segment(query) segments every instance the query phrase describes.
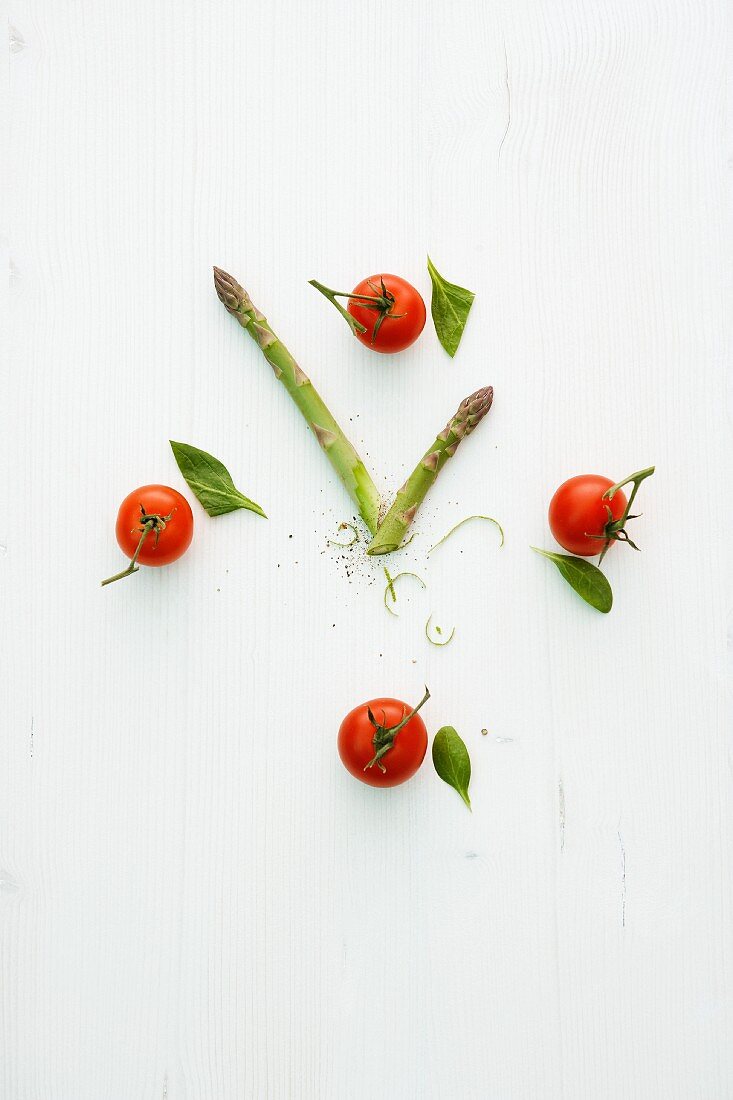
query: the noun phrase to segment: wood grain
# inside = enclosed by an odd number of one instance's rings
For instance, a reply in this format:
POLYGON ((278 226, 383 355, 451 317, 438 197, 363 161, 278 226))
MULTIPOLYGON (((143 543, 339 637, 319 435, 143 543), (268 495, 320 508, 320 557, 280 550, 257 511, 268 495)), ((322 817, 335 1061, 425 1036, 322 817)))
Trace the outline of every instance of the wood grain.
POLYGON ((724 4, 716 0, 515 0, 514 4, 358 3, 28 0, 10 5, 10 355, 2 372, 5 490, 0 508, 1 666, 0 927, 2 931, 1 1095, 8 1100, 219 1100, 239 1098, 483 1098, 495 1100, 722 1100, 733 1095, 730 950, 729 581, 730 410, 726 371, 724 4), (381 565, 327 546, 349 504, 265 364, 215 299, 210 274, 215 262, 238 276, 352 431, 385 491, 392 491, 461 397, 493 383, 495 408, 436 485, 399 564, 426 576, 428 593, 402 588, 400 619, 384 614, 381 565), (270 517, 196 515, 196 539, 185 560, 102 590, 97 581, 120 566, 112 529, 117 503, 133 486, 158 479, 182 487, 167 439, 185 440, 216 454, 270 517), (654 461, 658 472, 643 488, 642 555, 616 550, 606 559, 617 602, 608 618, 592 613, 527 546, 551 546, 544 510, 562 479, 585 469, 620 476, 654 461), (383 793, 359 787, 338 764, 334 735, 343 712, 380 692, 416 700, 429 683, 428 726, 455 725, 473 755, 472 815, 426 766, 411 784, 383 793), (449 362, 432 331, 397 361, 369 357, 306 280, 344 286, 378 269, 399 271, 428 293, 427 250, 440 270, 478 295, 458 356, 449 362), (495 514, 508 532, 504 550, 488 526, 469 526, 427 560, 427 546, 469 512, 495 514), (428 614, 457 634, 446 650, 432 650, 421 633, 428 614))

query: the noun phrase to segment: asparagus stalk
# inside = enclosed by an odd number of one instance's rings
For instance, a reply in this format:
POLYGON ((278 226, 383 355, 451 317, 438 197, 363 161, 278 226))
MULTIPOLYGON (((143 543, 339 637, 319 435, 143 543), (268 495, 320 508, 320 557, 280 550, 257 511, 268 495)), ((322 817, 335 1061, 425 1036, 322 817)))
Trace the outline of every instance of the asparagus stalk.
POLYGON ((454 453, 462 439, 469 435, 490 409, 493 398, 493 387, 489 386, 477 391, 462 401, 457 411, 422 458, 413 472, 399 491, 367 550, 369 555, 377 555, 391 552, 399 548, 418 509, 443 466, 454 453))
POLYGON ((362 518, 373 536, 377 532, 380 503, 380 496, 367 469, 311 382, 273 331, 265 317, 253 304, 247 293, 234 278, 219 268, 214 267, 214 282, 218 297, 226 308, 257 343, 273 370, 277 379, 282 383, 308 423, 322 448, 356 505, 362 518))

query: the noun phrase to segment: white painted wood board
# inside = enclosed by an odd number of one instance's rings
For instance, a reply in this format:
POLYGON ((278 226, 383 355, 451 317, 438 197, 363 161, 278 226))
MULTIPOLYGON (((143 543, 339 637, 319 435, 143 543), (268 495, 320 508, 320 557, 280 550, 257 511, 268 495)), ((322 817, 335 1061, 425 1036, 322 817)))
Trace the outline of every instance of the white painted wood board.
POLYGON ((3 608, 0 814, 3 1100, 228 1100, 236 1098, 486 1098, 493 1100, 723 1100, 732 1096, 729 691, 731 433, 726 334, 725 4, 720 0, 570 0, 460 3, 12 0, 6 127, 9 357, 3 362, 0 596, 3 608), (430 581, 425 597, 404 590, 401 619, 385 614, 381 566, 326 546, 351 507, 273 375, 213 295, 211 264, 236 274, 348 426, 386 492, 394 489, 461 398, 483 383, 496 386, 495 409, 443 474, 419 519, 415 542, 396 561, 430 581), (159 479, 183 488, 166 440, 188 440, 218 455, 271 518, 238 513, 210 521, 197 506, 194 547, 177 565, 100 590, 99 579, 120 567, 113 531, 117 503, 134 486, 159 479), (654 462, 636 532, 644 552, 615 551, 606 559, 617 602, 608 618, 587 609, 528 545, 552 546, 544 515, 551 492, 566 476, 591 469, 617 477, 654 462), (361 787, 339 765, 334 738, 342 714, 380 692, 415 701, 429 683, 428 726, 456 725, 473 755, 473 815, 426 765, 409 785, 384 793, 361 787), (359 346, 307 279, 345 286, 378 269, 399 271, 428 295, 426 251, 445 274, 477 292, 460 354, 449 362, 431 331, 399 360, 378 359, 359 346), (506 526, 505 548, 479 523, 425 561, 432 541, 469 512, 490 512, 506 526), (421 633, 429 611, 457 634, 446 650, 432 650, 421 633))

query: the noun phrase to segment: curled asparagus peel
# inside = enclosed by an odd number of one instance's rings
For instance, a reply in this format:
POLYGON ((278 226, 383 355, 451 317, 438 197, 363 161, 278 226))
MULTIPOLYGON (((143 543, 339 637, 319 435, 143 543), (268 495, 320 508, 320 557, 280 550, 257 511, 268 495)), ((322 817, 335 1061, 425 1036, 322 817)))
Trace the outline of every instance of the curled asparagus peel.
POLYGON ((361 516, 373 536, 377 532, 380 496, 365 465, 309 379, 283 344, 274 333, 265 317, 253 304, 247 293, 233 277, 219 268, 214 267, 214 283, 219 300, 255 341, 272 368, 276 378, 281 382, 310 426, 320 445, 357 507, 361 516))
POLYGON ((490 409, 493 399, 493 386, 480 389, 462 401, 454 415, 423 456, 413 472, 398 492, 391 507, 378 529, 367 550, 371 556, 392 552, 400 547, 419 507, 443 466, 455 452, 462 439, 469 435, 490 409))

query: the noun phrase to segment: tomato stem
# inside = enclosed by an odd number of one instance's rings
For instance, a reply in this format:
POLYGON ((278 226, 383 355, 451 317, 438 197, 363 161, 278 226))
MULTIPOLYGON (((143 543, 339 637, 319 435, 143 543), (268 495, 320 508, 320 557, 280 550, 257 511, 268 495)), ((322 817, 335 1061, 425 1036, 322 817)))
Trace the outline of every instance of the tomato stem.
POLYGON ((369 719, 375 729, 374 736, 372 740, 376 753, 363 770, 368 770, 376 764, 383 773, 387 771, 380 759, 392 748, 396 737, 399 732, 417 713, 430 697, 430 693, 426 685, 424 695, 420 703, 407 714, 403 714, 402 720, 390 728, 384 725, 385 717, 383 713, 382 725, 377 722, 370 708, 367 710, 369 719))
POLYGON ((161 531, 172 518, 172 513, 165 517, 158 514, 149 514, 145 512, 143 504, 141 507, 141 517, 142 521, 141 534, 137 546, 128 566, 126 569, 102 581, 100 586, 104 586, 130 575, 140 569, 136 563, 149 534, 154 531, 156 546, 161 531))
MULTIPOLYGON (((309 283, 322 293, 335 307, 338 311, 346 320, 355 335, 358 333, 362 334, 366 332, 366 327, 359 322, 336 300, 337 294, 346 298, 347 295, 331 290, 316 280, 310 280, 309 283)), ((351 297, 357 298, 361 298, 362 296, 351 295, 351 297)))
POLYGON ((613 520, 611 509, 607 508, 609 519, 602 537, 605 541, 599 560, 601 562, 613 541, 622 541, 628 543, 634 550, 640 550, 629 537, 625 529, 625 524, 628 519, 638 518, 638 516, 631 516, 630 511, 641 483, 655 472, 655 467, 651 466, 636 472, 610 487, 602 496, 602 500, 612 500, 618 490, 633 482, 633 488, 629 496, 623 515, 617 520, 613 520))
POLYGON ((354 293, 339 292, 325 286, 317 280, 313 279, 308 282, 322 293, 335 307, 346 320, 355 335, 366 333, 367 329, 337 301, 337 297, 343 297, 364 303, 365 308, 372 309, 379 314, 376 320, 372 331, 371 342, 373 344, 386 316, 398 319, 407 315, 392 313, 395 302, 394 296, 386 289, 383 279, 381 279, 381 290, 369 281, 369 285, 376 291, 373 295, 366 295, 354 293))

